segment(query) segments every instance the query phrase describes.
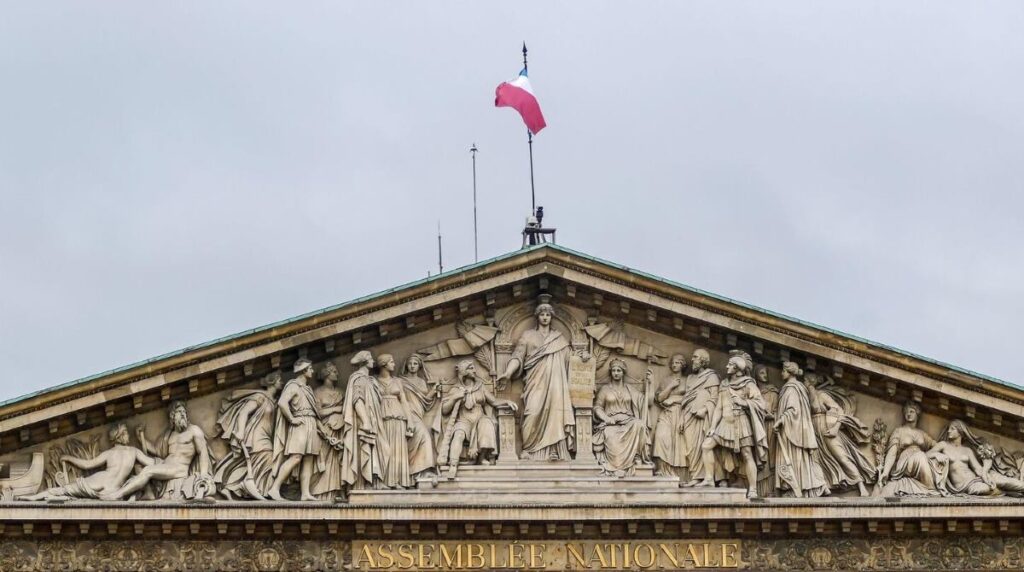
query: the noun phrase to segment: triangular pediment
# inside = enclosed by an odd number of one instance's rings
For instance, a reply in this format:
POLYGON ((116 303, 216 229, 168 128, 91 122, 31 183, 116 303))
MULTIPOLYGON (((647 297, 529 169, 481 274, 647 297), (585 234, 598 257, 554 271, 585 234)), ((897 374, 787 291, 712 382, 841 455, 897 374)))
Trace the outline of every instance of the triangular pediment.
MULTIPOLYGON (((108 429, 119 423, 148 427, 153 435, 167 428, 167 406, 183 400, 193 421, 207 434, 214 461, 231 449, 217 421, 225 400, 241 391, 256 391, 268 374, 279 371, 287 382, 297 361, 307 358, 318 376, 329 362, 339 370, 339 390, 356 367, 349 362, 360 350, 393 355, 400 364, 412 354, 423 355, 429 379, 454 380, 456 362, 472 359, 488 389, 497 398, 519 402, 517 424, 522 422, 523 373, 504 388, 494 382, 516 353, 524 331, 532 326, 538 297, 546 295, 555 309, 554 330, 562 332, 570 351, 591 354, 596 392, 607 380, 612 359, 620 357, 633 384, 642 387, 645 370, 652 369, 651 395, 671 376, 669 357, 679 353, 689 358, 698 347, 708 351, 711 369, 724 379, 730 355, 739 351, 767 370, 772 393, 782 386, 781 364, 793 361, 806 376, 816 376, 829 395, 847 396, 847 413, 866 429, 867 440, 855 444, 871 464, 881 464, 890 433, 903 423, 903 404, 914 403, 922 412, 921 429, 935 440, 952 419, 962 420, 1007 460, 1024 447, 1024 390, 1014 385, 662 279, 554 245, 543 244, 417 282, 8 401, 0 406, 0 460, 9 467, 0 476, 9 480, 28 474, 32 454, 43 453, 47 484, 54 484, 55 454, 68 451, 72 440, 92 454, 109 447, 108 429)), ((653 401, 643 420, 650 433, 646 444, 655 450, 657 417, 665 409, 653 401)), ((523 436, 517 434, 516 450, 503 452, 505 460, 521 457, 523 436)))

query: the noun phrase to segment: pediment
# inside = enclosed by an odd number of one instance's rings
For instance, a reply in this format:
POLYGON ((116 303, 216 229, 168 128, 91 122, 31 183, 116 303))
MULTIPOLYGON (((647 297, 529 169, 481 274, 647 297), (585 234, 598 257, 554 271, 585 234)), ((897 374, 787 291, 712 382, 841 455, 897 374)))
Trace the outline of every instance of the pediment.
MULTIPOLYGON (((671 379, 670 356, 706 349, 710 368, 725 379, 730 357, 738 353, 768 370, 769 392, 777 395, 783 384, 782 363, 792 362, 844 405, 844 413, 861 424, 864 439, 854 445, 873 466, 881 464, 892 432, 904 423, 904 404, 911 403, 921 412, 919 429, 935 440, 951 421, 959 419, 1008 463, 1024 448, 1024 390, 1010 384, 675 283, 550 244, 527 249, 421 281, 6 402, 0 408, 0 481, 32 484, 35 472, 44 471, 35 487, 54 486, 87 473, 61 465, 59 455, 93 456, 111 446, 109 429, 125 423, 134 447, 141 426, 152 439, 168 427, 168 406, 182 401, 191 421, 206 434, 212 463, 230 453, 232 445, 218 421, 227 400, 241 392, 256 392, 269 374, 281 373, 283 383, 292 377, 295 362, 309 360, 318 377, 330 363, 338 370, 339 394, 347 390, 345 382, 358 368, 350 362, 359 351, 393 355, 400 366, 410 355, 421 355, 427 379, 451 385, 457 377, 456 363, 471 359, 484 386, 495 399, 516 402, 520 411, 492 410, 498 447, 488 468, 472 462, 459 470, 465 483, 480 483, 481 489, 459 488, 446 497, 442 485, 405 482, 411 493, 364 497, 366 502, 405 502, 418 494, 434 503, 466 503, 465 493, 493 499, 495 481, 514 489, 516 482, 544 481, 557 488, 574 479, 577 484, 621 481, 637 502, 743 501, 743 496, 691 496, 676 484, 664 489, 666 474, 655 475, 658 456, 641 455, 634 470, 597 472, 589 434, 571 445, 570 457, 589 460, 580 468, 523 465, 523 371, 505 384, 497 379, 516 356, 525 332, 535 327, 534 309, 542 295, 555 307, 552 330, 560 333, 576 362, 570 375, 592 376, 591 402, 609 381, 612 361, 623 360, 629 385, 650 399, 641 419, 649 434, 645 445, 655 450, 658 418, 666 412, 653 396, 671 379), (647 369, 652 370, 649 386, 643 385, 647 369)), ((595 436, 607 413, 587 412, 595 436)), ((835 487, 835 497, 856 495, 856 486, 835 487)), ((588 398, 585 388, 582 397, 572 394, 575 408, 588 398)), ((324 452, 332 447, 325 434, 319 435, 324 452)), ((607 409, 627 405, 609 398, 607 409)))

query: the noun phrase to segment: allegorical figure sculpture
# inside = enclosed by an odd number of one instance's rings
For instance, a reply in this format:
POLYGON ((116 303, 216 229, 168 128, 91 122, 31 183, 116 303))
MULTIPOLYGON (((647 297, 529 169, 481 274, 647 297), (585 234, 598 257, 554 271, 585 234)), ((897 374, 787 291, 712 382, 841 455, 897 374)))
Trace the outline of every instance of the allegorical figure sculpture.
POLYGON ((687 365, 685 355, 677 354, 670 357, 669 365, 670 373, 660 384, 653 399, 660 406, 661 411, 657 419, 653 435, 653 445, 652 456, 655 462, 655 474, 685 477, 681 473, 688 465, 687 459, 688 449, 682 429, 683 408, 682 404, 686 391, 686 377, 683 372, 687 365))
POLYGON ((715 487, 715 472, 716 452, 721 452, 718 458, 723 464, 725 473, 732 473, 741 467, 748 486, 748 497, 757 497, 757 477, 758 467, 767 461, 767 435, 764 422, 766 412, 765 405, 755 381, 750 375, 753 365, 752 361, 745 353, 733 351, 726 367, 727 378, 721 382, 717 404, 713 412, 711 426, 701 446, 704 477, 698 486, 715 487))
POLYGON ((776 431, 776 488, 797 497, 817 497, 827 495, 830 491, 825 479, 821 465, 817 439, 811 413, 807 390, 800 377, 804 374, 795 362, 784 362, 781 369, 784 382, 779 394, 779 400, 774 427, 776 431))
POLYGON ((414 435, 407 424, 410 417, 409 409, 401 379, 393 375, 396 368, 395 359, 389 354, 380 354, 377 359, 378 369, 377 382, 379 386, 381 404, 380 409, 382 428, 377 440, 386 443, 388 455, 382 457, 382 480, 385 487, 392 488, 408 488, 415 484, 409 469, 408 438, 414 435))
POLYGON ((293 365, 293 373, 299 374, 286 384, 279 397, 274 436, 274 456, 279 459, 275 479, 267 493, 268 497, 277 500, 285 500, 281 493, 281 487, 295 469, 299 468, 300 500, 311 501, 317 499, 312 494, 310 486, 317 458, 321 454, 322 444, 317 425, 320 418, 316 397, 308 382, 315 376, 311 360, 302 358, 293 365))
POLYGON ((627 383, 627 373, 625 361, 615 358, 609 364, 610 381, 600 388, 595 398, 593 412, 598 421, 593 434, 594 451, 603 472, 621 477, 634 474, 637 463, 650 462, 649 433, 647 421, 649 386, 652 373, 649 369, 639 390, 627 383))
POLYGON ((687 453, 686 464, 682 466, 681 479, 693 479, 686 483, 690 486, 700 484, 707 471, 711 471, 711 481, 716 482, 724 479, 724 472, 717 462, 705 467, 702 445, 711 427, 713 413, 716 408, 721 382, 717 373, 711 367, 710 353, 705 349, 699 348, 693 352, 691 359, 691 372, 687 377, 681 407, 681 424, 679 431, 683 438, 687 453))
POLYGON ((759 390, 765 403, 766 413, 766 429, 768 436, 768 461, 759 468, 758 481, 758 490, 760 497, 771 496, 775 491, 775 468, 776 464, 775 453, 776 432, 774 428, 774 423, 779 401, 779 389, 771 383, 768 368, 763 365, 756 365, 754 371, 754 376, 757 381, 759 390))
POLYGON ((351 364, 357 366, 357 370, 350 375, 345 395, 342 461, 342 479, 349 488, 382 488, 382 458, 390 453, 386 448, 386 441, 380 439, 381 425, 381 397, 377 382, 370 375, 370 369, 374 367, 374 359, 369 351, 361 350, 350 360, 351 364))
POLYGON ((460 459, 490 465, 497 450, 497 426, 494 409, 507 408, 515 412, 518 406, 510 401, 497 399, 489 392, 481 379, 477 377, 472 360, 462 360, 456 366, 457 381, 443 396, 441 410, 446 419, 438 460, 439 464, 447 467, 447 475, 450 479, 455 477, 460 459))
POLYGON ((274 372, 261 379, 262 389, 248 389, 235 391, 221 403, 219 415, 216 424, 220 431, 220 437, 229 443, 229 452, 214 467, 213 478, 221 494, 228 499, 237 497, 263 500, 273 481, 276 464, 273 452, 273 433, 275 421, 276 397, 282 386, 280 373, 274 372))
POLYGON ((945 494, 938 486, 943 476, 936 471, 940 469, 926 453, 935 445, 935 441, 917 426, 920 415, 920 405, 913 401, 907 401, 903 408, 905 424, 895 429, 889 438, 882 466, 879 471, 877 494, 882 496, 921 495, 934 495, 945 494))
POLYGON ((155 458, 151 464, 142 463, 145 467, 116 491, 100 495, 103 500, 121 500, 141 490, 152 482, 163 486, 157 498, 176 498, 189 495, 190 491, 183 489, 184 481, 191 475, 204 479, 211 479, 211 459, 205 433, 201 428, 189 422, 187 411, 184 403, 176 400, 168 407, 169 427, 161 436, 155 445, 146 438, 144 428, 138 428, 137 435, 144 453, 155 458))
MULTIPOLYGON (((525 380, 522 396, 524 407, 521 429, 522 433, 523 458, 555 460, 568 460, 574 436, 575 419, 570 397, 568 367, 572 351, 569 341, 558 331, 552 327, 553 307, 545 301, 550 297, 542 294, 542 301, 535 309, 537 328, 522 333, 504 372, 496 382, 508 381, 514 374, 521 373, 525 380)), ((584 360, 589 360, 589 355, 583 355, 584 360)))
POLYGON ((324 441, 320 454, 316 457, 316 463, 311 483, 311 493, 317 498, 323 500, 333 500, 342 494, 343 486, 341 471, 341 456, 340 447, 344 417, 344 394, 337 386, 339 374, 334 362, 327 362, 319 374, 321 382, 313 391, 319 409, 320 419, 318 428, 324 441))
POLYGON ((940 484, 948 493, 961 495, 984 496, 997 495, 1005 493, 1024 494, 1024 481, 1003 475, 993 469, 991 459, 979 460, 977 452, 985 447, 983 442, 975 436, 962 420, 952 420, 939 438, 939 442, 928 451, 928 456, 940 466, 939 473, 946 476, 940 484))
POLYGON ((104 497, 111 498, 111 494, 118 490, 130 476, 136 464, 146 466, 156 462, 140 450, 129 445, 130 436, 126 426, 121 423, 110 429, 109 436, 112 446, 92 459, 83 459, 71 456, 61 456, 61 462, 69 464, 84 470, 97 470, 93 474, 77 478, 74 482, 62 486, 54 487, 33 495, 21 497, 21 499, 30 501, 73 498, 84 499, 99 499, 104 497))
POLYGON ((826 480, 831 488, 845 488, 855 486, 861 496, 869 495, 866 483, 873 482, 877 471, 873 463, 859 450, 858 443, 867 443, 870 439, 870 430, 855 417, 849 414, 839 400, 816 381, 817 376, 808 375, 805 380, 816 433, 820 447, 820 457, 826 480))
POLYGON ((438 384, 429 382, 422 357, 414 353, 406 361, 401 370, 401 379, 407 402, 410 415, 408 422, 412 435, 408 440, 409 470, 412 475, 434 470, 436 464, 435 445, 439 439, 441 430, 438 394, 438 384))

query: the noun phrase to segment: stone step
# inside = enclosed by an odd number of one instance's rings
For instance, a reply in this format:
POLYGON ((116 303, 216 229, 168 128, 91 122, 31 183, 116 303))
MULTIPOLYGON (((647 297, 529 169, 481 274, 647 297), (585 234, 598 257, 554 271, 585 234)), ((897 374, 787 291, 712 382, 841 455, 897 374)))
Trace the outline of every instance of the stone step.
POLYGON ((350 492, 349 503, 355 505, 389 504, 398 505, 410 505, 429 504, 461 506, 476 504, 499 505, 553 504, 569 506, 581 504, 586 505, 628 503, 650 503, 674 505, 685 504, 709 504, 742 502, 746 500, 744 490, 735 488, 672 488, 663 490, 640 489, 629 487, 618 489, 598 489, 592 486, 573 488, 564 487, 543 489, 471 490, 455 488, 447 489, 440 488, 421 490, 416 489, 400 490, 358 490, 350 492))
POLYGON ((470 489, 474 490, 501 489, 531 490, 538 489, 558 489, 565 490, 583 487, 589 490, 593 488, 606 489, 617 488, 667 490, 679 488, 679 479, 672 477, 626 477, 618 478, 597 475, 577 476, 564 476, 490 477, 465 476, 460 470, 454 481, 443 476, 439 477, 435 486, 439 489, 470 489))
MULTIPOLYGON (((556 462, 538 461, 519 461, 511 463, 501 463, 493 465, 463 465, 458 468, 458 477, 503 478, 554 478, 558 479, 570 477, 590 477, 601 476, 601 467, 595 463, 556 462)), ((643 477, 654 478, 653 465, 638 465, 635 470, 633 477, 643 477)), ((614 479, 614 477, 604 476, 605 479, 614 479)))

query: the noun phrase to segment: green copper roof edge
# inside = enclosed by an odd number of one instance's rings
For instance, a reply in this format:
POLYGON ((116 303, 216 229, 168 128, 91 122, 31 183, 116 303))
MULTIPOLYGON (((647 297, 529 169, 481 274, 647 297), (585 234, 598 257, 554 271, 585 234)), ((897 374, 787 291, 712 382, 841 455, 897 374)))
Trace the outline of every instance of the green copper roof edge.
POLYGON ((549 245, 535 245, 450 270, 443 273, 406 283, 398 286, 285 319, 176 350, 143 360, 39 390, 0 402, 0 407, 11 405, 31 398, 92 381, 103 377, 120 373, 184 354, 188 352, 206 348, 246 336, 259 333, 356 304, 472 270, 528 252, 541 249, 549 245))
POLYGON ((807 321, 710 292, 596 257, 559 245, 548 245, 560 251, 604 265, 616 268, 704 296, 766 314, 778 318, 840 336, 862 343, 919 360, 954 371, 1019 390, 1024 388, 1024 386, 944 362, 892 346, 807 321))
POLYGON ((593 262, 625 271, 697 294, 823 331, 968 375, 1018 390, 1024 387, 1004 380, 963 368, 898 348, 820 325, 743 302, 599 258, 558 244, 542 244, 528 247, 454 269, 443 273, 309 312, 177 350, 26 394, 0 402, 0 408, 35 397, 154 363, 189 352, 265 331, 363 302, 478 268, 525 253, 545 248, 550 248, 593 262))

